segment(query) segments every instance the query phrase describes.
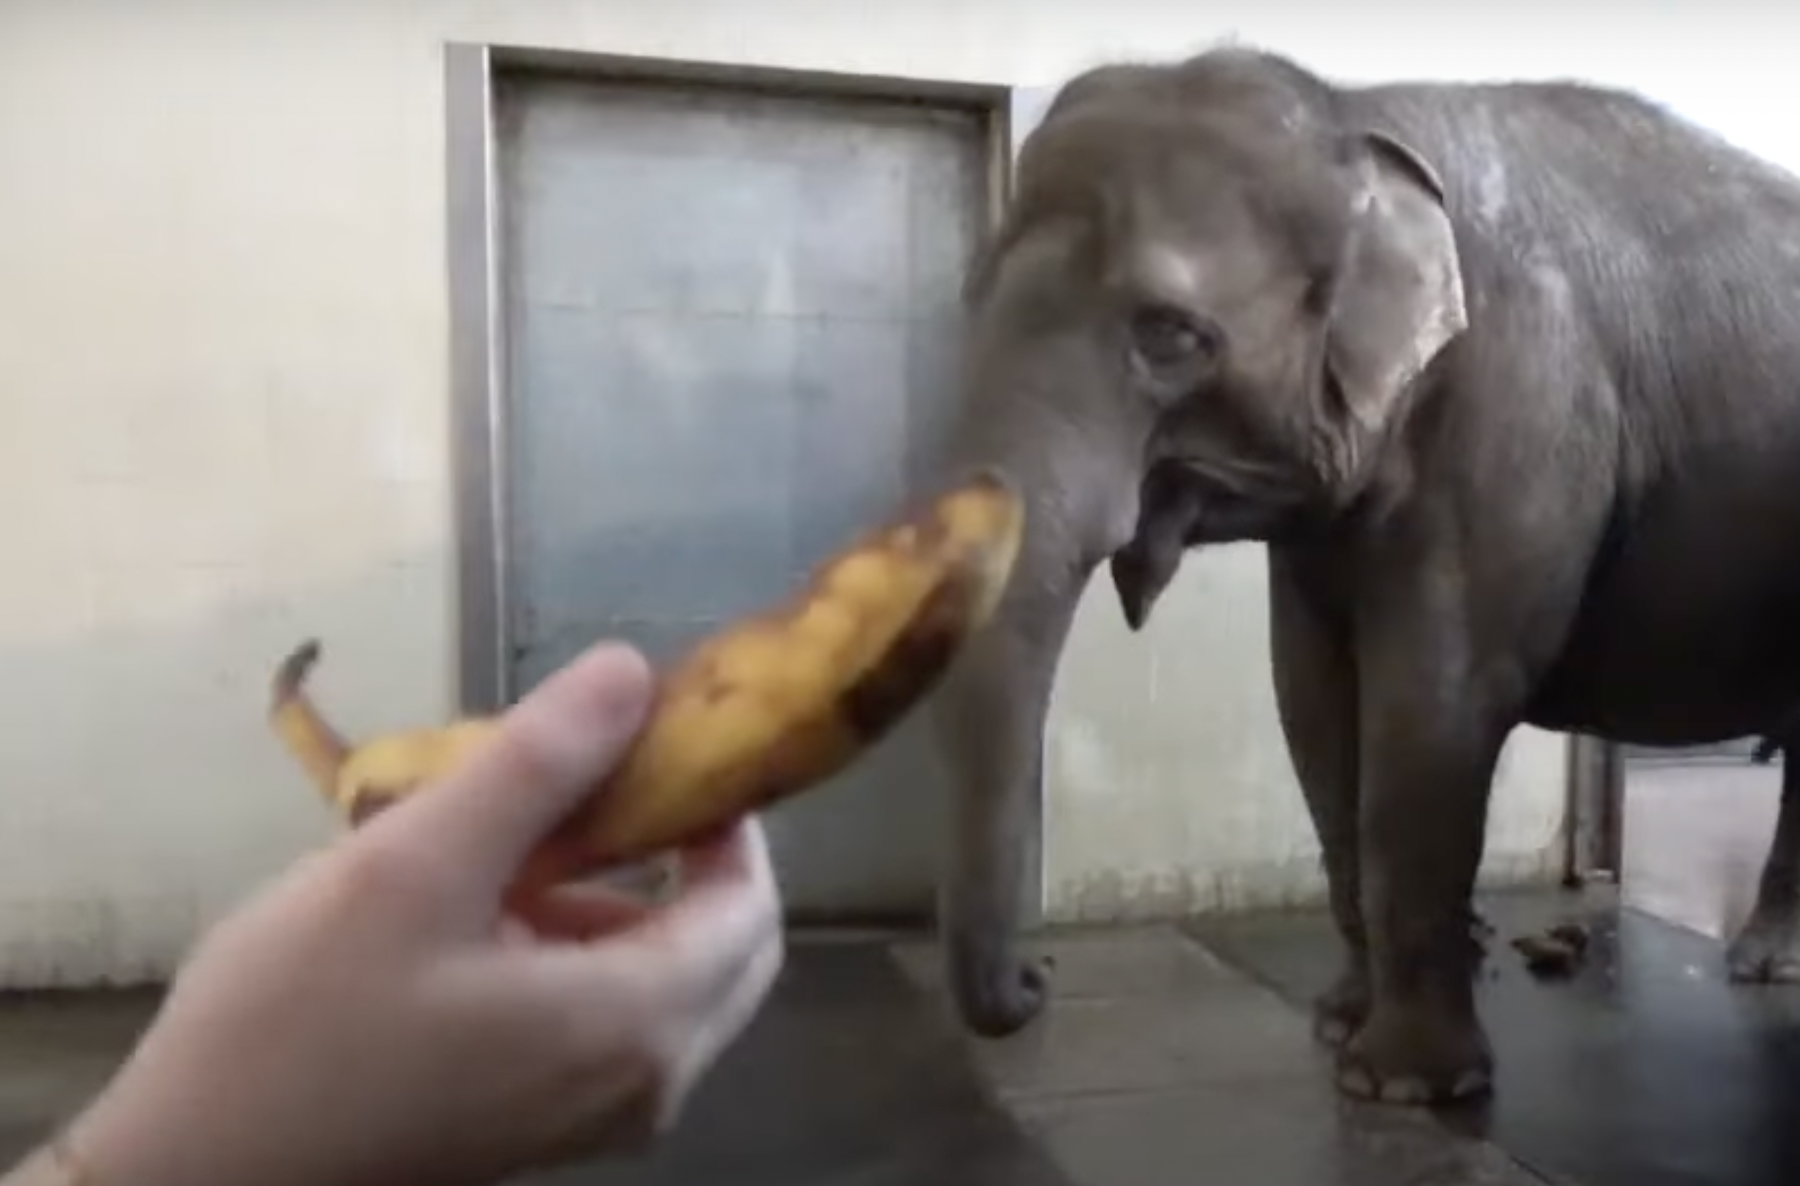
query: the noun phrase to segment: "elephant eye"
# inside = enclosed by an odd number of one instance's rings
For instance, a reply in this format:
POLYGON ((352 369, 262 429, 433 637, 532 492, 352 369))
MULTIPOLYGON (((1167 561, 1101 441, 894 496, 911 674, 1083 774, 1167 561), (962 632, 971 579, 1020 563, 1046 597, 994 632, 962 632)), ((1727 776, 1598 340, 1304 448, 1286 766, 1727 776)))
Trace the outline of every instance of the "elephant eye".
POLYGON ((1217 347, 1217 334, 1208 327, 1199 324, 1183 310, 1165 305, 1154 305, 1137 310, 1132 317, 1130 328, 1134 350, 1145 363, 1154 368, 1175 367, 1213 353, 1217 347))

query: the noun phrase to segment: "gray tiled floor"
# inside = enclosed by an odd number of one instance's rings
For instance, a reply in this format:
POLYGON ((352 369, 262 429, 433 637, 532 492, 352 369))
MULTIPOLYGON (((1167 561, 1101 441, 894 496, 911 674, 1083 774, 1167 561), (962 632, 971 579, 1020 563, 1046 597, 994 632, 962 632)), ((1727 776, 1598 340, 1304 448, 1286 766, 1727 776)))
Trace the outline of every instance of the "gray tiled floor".
POLYGON ((1430 1117, 1339 1102, 1322 1076, 1273 1077, 1247 1085, 1224 1083, 1159 1091, 1115 1093, 1096 1098, 1055 1098, 1026 1104, 1021 1113, 1078 1181, 1111 1186, 1190 1186, 1195 1183, 1300 1184, 1327 1186, 1388 1186, 1394 1184, 1505 1186, 1536 1181, 1496 1148, 1479 1141, 1450 1139, 1430 1117))
MULTIPOLYGON (((1785 1186, 1800 1176, 1800 1145, 1787 1120, 1800 1096, 1800 993, 1735 989, 1721 980, 1717 940, 1617 907, 1608 893, 1491 896, 1483 907, 1500 932, 1483 986, 1483 1009, 1499 1055, 1500 1091, 1492 1107, 1444 1117, 1346 1102, 1332 1092, 1324 1054, 1310 1042, 1304 1001, 1333 971, 1338 950, 1327 919, 1308 912, 1046 936, 1034 948, 1055 958, 1054 1001, 1035 1025, 1003 1043, 968 1038, 950 1017, 935 950, 925 942, 799 940, 770 1005, 706 1084, 674 1139, 639 1161, 578 1166, 531 1179, 542 1186, 940 1186, 1391 1186, 1679 1186, 1785 1186), (1588 967, 1570 981, 1543 984, 1522 973, 1504 940, 1569 914, 1588 918, 1597 935, 1588 967)), ((0 999, 0 1159, 19 1154, 101 1082, 150 1013, 151 995, 0 999)))
MULTIPOLYGON (((967 1042, 969 1057, 1001 1099, 1008 1103, 1127 1092, 1139 1095, 1317 1076, 1323 1065, 1306 1028, 1283 1001, 1226 967, 1173 928, 1068 935, 1037 946, 1056 961, 1053 1002, 1032 1026, 1002 1043, 967 1042)), ((936 954, 921 945, 908 945, 901 954, 909 969, 937 968, 936 954)))
MULTIPOLYGON (((674 1139, 641 1161, 575 1167, 531 1179, 540 1185, 937 1186, 1156 1186, 1201 1182, 1226 1186, 1389 1186, 1524 1186, 1537 1181, 1484 1141, 1451 1134, 1428 1117, 1346 1105, 1334 1097, 1301 1013, 1170 926, 1056 936, 1038 945, 1057 960, 1056 998, 1041 1022, 1007 1042, 986 1043, 967 1038, 949 1017, 932 948, 916 942, 797 943, 770 1006, 707 1083, 674 1139)), ((14 1156, 100 1081, 148 1013, 150 1000, 93 996, 55 1004, 0 1006, 0 1156, 14 1156)))
MULTIPOLYGON (((1488 1106, 1446 1116, 1446 1122, 1486 1137, 1519 1162, 1556 1181, 1591 1186, 1790 1186, 1800 1179, 1800 1133, 1791 1122, 1800 1105, 1800 989, 1733 986, 1725 981, 1720 942, 1632 909, 1620 909, 1610 891, 1489 895, 1481 906, 1497 932, 1480 985, 1480 1007, 1497 1055, 1496 1093, 1488 1106), (1568 979, 1538 980, 1526 972, 1508 940, 1566 919, 1584 920, 1594 935, 1586 964, 1568 979)), ((1339 952, 1328 918, 1312 912, 1195 922, 1195 937, 1301 1006, 1335 975, 1339 952)))
MULTIPOLYGON (((1054 998, 1035 1025, 1001 1044, 961 1040, 996 1096, 1081 1186, 1183 1186, 1199 1182, 1259 1186, 1340 1186, 1406 1183, 1416 1186, 1519 1186, 1540 1181, 1484 1140, 1453 1134, 1426 1115, 1341 1102, 1330 1087, 1327 1058, 1311 1040, 1306 1014, 1170 926, 1066 934, 1037 943, 1034 950, 1055 959, 1054 998)), ((907 944, 896 953, 944 1012, 935 954, 925 945, 907 944)))
MULTIPOLYGON (((1481 992, 1501 1066, 1497 1102, 1477 1113, 1438 1117, 1341 1101, 1330 1088, 1326 1055, 1311 1042, 1304 1002, 1334 972, 1338 949, 1327 919, 1311 912, 1056 934, 1033 945, 1055 959, 1054 1000, 1039 1022, 1003 1043, 969 1039, 951 1017, 936 949, 927 941, 799 937, 771 1004, 702 1090, 677 1135, 653 1154, 635 1162, 581 1166, 532 1179, 541 1186, 927 1186, 1361 1186, 1526 1186, 1547 1181, 1584 1186, 1756 1186, 1800 1180, 1800 1144, 1787 1119, 1800 1105, 1800 990, 1743 990, 1722 982, 1719 940, 1743 913, 1771 830, 1779 768, 1741 765, 1633 768, 1627 804, 1625 912, 1606 894, 1497 896, 1483 906, 1501 931, 1481 992), (1538 983, 1519 970, 1505 939, 1571 913, 1589 918, 1597 934, 1590 965, 1569 982, 1538 983)), ((0 998, 0 1161, 24 1151, 104 1080, 155 1005, 152 993, 0 998)))

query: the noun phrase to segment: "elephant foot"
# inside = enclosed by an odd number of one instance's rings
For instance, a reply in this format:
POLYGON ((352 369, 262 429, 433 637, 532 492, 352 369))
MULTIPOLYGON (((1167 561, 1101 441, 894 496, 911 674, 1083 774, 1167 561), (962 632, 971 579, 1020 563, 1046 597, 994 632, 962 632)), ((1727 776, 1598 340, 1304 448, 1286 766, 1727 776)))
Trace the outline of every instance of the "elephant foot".
POLYGON ((1336 983, 1316 998, 1313 1006, 1315 1039, 1331 1049, 1342 1049, 1363 1026, 1368 1016, 1371 1002, 1369 978, 1365 969, 1359 964, 1352 964, 1341 973, 1336 983))
POLYGON ((1465 1101, 1491 1092, 1493 1071, 1492 1052, 1478 1020, 1458 1021, 1438 1011, 1417 1006, 1409 1009, 1376 1007, 1367 1022, 1339 1052, 1336 1080, 1341 1093, 1354 1098, 1390 1104, 1420 1107, 1465 1101))
POLYGON ((1792 907, 1784 909, 1765 909, 1759 907, 1728 947, 1726 955, 1728 975, 1732 981, 1742 983, 1800 983, 1800 911, 1792 907))
POLYGON ((1052 961, 1045 958, 1017 963, 1009 973, 958 977, 956 999, 965 1024, 972 1033, 984 1039, 999 1039, 1013 1035, 1027 1026, 1041 1013, 1047 1001, 1052 961))

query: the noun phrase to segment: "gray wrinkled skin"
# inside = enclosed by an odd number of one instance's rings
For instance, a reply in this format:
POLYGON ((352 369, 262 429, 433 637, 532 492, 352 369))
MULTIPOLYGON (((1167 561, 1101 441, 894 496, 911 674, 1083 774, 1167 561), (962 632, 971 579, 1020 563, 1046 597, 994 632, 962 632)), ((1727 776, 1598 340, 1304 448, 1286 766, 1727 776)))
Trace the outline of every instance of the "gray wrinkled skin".
MULTIPOLYGON (((1001 231, 970 277, 964 414, 948 464, 997 463, 1026 489, 1032 508, 1018 580, 939 703, 958 793, 942 916, 953 985, 966 1023, 989 1037, 1015 1032, 1041 1009, 1047 974, 1018 955, 1022 837, 1032 828, 1045 707, 1077 597, 1105 561, 1133 628, 1145 622, 1188 547, 1249 538, 1269 543, 1274 683, 1291 756, 1320 839, 1347 964, 1319 1005, 1319 1032, 1339 1046, 1339 1084, 1348 1092, 1415 1104, 1486 1090, 1493 1058, 1473 1004, 1469 907, 1496 758, 1520 723, 1649 744, 1696 744, 1755 733, 1784 737, 1800 693, 1800 441, 1800 183, 1631 95, 1570 84, 1332 86, 1280 57, 1224 48, 1175 65, 1102 67, 1068 84, 1022 150, 1018 191, 1001 231)), ((1791 767, 1755 914, 1729 955, 1741 979, 1800 979, 1800 778, 1791 767)))

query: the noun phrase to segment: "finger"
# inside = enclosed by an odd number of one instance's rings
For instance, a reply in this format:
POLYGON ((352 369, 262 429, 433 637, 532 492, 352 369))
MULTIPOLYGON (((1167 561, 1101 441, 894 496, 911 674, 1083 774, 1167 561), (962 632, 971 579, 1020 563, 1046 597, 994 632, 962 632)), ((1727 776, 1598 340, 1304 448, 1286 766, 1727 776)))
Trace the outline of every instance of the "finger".
POLYGON ((649 904, 628 894, 606 886, 566 886, 538 892, 513 902, 509 912, 529 925, 540 937, 575 942, 590 941, 640 923, 652 909, 649 904))
POLYGON ((542 683, 503 716, 500 729, 451 775, 387 813, 389 842, 422 847, 459 872, 459 882, 471 896, 495 903, 533 848, 597 788, 641 727, 648 708, 652 680, 642 656, 619 644, 602 644, 592 648, 542 683))
POLYGON ((501 946, 510 950, 534 948, 540 945, 542 940, 529 923, 520 918, 504 914, 498 921, 496 927, 497 938, 501 946))
POLYGON ((677 856, 675 875, 677 886, 671 899, 632 933, 643 946, 638 956, 654 967, 658 952, 663 960, 662 973, 686 988, 695 1007, 708 1008, 728 993, 742 966, 781 926, 780 899, 761 821, 748 816, 703 844, 692 846, 677 856))
POLYGON ((559 982, 553 991, 576 1002, 599 1000, 626 984, 660 1016, 694 1017, 709 1014, 729 993, 757 952, 779 933, 781 921, 779 896, 761 828, 754 818, 747 818, 714 844, 683 856, 684 876, 673 900, 650 909, 641 921, 586 948, 554 952, 545 973, 559 982))
POLYGON ((785 948, 780 932, 776 930, 770 934, 713 1009, 691 1031, 691 1039, 681 1053, 675 1080, 683 1095, 740 1038, 758 1014, 773 988, 785 960, 785 948))
POLYGON ((698 1084, 743 1035, 762 1008, 782 965, 784 950, 779 931, 772 932, 739 971, 724 995, 703 1013, 668 1018, 660 1028, 666 1039, 652 1048, 652 1056, 663 1068, 662 1089, 646 1101, 653 1110, 643 1117, 648 1137, 666 1133, 674 1127, 698 1084))
POLYGON ((675 876, 682 885, 691 887, 717 881, 724 882, 762 879, 770 873, 765 834, 757 817, 745 817, 688 845, 676 854, 675 876))

